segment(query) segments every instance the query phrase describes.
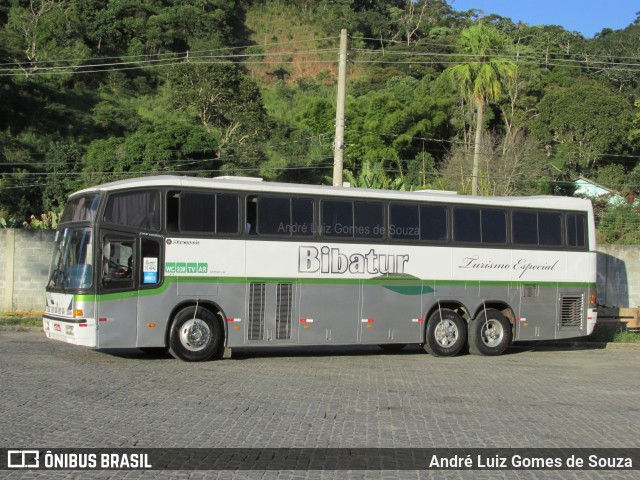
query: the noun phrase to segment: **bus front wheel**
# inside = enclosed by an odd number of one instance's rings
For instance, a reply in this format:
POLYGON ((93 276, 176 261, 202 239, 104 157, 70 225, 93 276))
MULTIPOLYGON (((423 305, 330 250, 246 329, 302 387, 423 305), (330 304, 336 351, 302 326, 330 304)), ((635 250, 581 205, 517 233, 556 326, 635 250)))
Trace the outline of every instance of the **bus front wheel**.
POLYGON ((508 319, 499 311, 495 309, 489 308, 479 314, 469 327, 469 349, 470 353, 488 356, 496 356, 502 354, 511 342, 511 325, 508 319))
POLYGON ((223 335, 222 330, 214 314, 202 307, 191 306, 180 310, 175 316, 171 328, 169 338, 169 352, 176 358, 187 361, 206 361, 215 356, 220 350, 223 335))
POLYGON ((426 327, 424 348, 430 355, 437 356, 453 356, 460 352, 466 341, 466 333, 465 322, 462 317, 452 310, 448 309, 439 309, 434 312, 429 319, 426 327))

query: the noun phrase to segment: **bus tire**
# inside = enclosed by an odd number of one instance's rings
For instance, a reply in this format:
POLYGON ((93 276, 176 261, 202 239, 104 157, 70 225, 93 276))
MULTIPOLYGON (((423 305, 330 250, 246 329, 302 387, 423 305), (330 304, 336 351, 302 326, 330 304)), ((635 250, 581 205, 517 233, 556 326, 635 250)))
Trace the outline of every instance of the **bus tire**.
POLYGON ((512 333, 511 325, 509 321, 499 310, 488 308, 478 314, 476 318, 471 324, 469 330, 469 350, 472 354, 488 356, 496 356, 502 354, 511 343, 512 333))
POLYGON ((439 309, 434 312, 429 319, 426 327, 424 348, 430 355, 437 356, 453 356, 460 352, 466 341, 466 322, 455 312, 449 309, 439 309))
POLYGON ((191 306, 181 310, 174 316, 169 335, 169 352, 176 358, 186 361, 205 361, 217 356, 221 349, 223 338, 222 329, 214 314, 202 307, 191 306))

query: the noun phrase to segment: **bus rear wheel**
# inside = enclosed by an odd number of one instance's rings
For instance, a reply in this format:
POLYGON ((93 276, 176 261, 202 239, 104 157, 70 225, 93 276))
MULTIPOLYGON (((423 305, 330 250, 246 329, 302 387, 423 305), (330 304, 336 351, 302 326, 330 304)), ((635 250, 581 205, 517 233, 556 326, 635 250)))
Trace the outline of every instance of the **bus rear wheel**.
POLYGON ((192 306, 184 308, 176 314, 172 323, 169 338, 169 352, 176 358, 186 361, 206 361, 218 355, 221 349, 223 335, 222 330, 214 314, 205 308, 192 306))
POLYGON ((424 348, 430 355, 437 356, 453 356, 460 352, 466 341, 466 333, 465 322, 462 317, 452 310, 448 309, 439 309, 434 312, 429 319, 426 327, 424 348))
POLYGON ((469 330, 469 353, 488 356, 496 356, 502 354, 510 344, 512 335, 511 325, 508 319, 499 311, 495 309, 488 308, 480 313, 472 323, 469 330))

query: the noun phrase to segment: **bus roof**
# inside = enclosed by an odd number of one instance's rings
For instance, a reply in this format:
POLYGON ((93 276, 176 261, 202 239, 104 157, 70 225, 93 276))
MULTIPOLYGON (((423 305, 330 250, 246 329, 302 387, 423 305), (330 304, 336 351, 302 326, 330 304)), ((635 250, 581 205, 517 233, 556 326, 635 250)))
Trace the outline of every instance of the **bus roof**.
POLYGON ((359 198, 371 198, 393 200, 427 201, 439 203, 451 203, 477 205, 534 207, 561 210, 591 210, 591 202, 582 198, 553 196, 533 196, 499 197, 460 195, 454 192, 432 190, 408 191, 386 190, 287 183, 267 182, 255 177, 233 177, 229 176, 209 178, 166 175, 159 175, 126 179, 94 186, 78 191, 73 196, 93 192, 108 192, 151 187, 216 189, 265 193, 352 197, 359 198))

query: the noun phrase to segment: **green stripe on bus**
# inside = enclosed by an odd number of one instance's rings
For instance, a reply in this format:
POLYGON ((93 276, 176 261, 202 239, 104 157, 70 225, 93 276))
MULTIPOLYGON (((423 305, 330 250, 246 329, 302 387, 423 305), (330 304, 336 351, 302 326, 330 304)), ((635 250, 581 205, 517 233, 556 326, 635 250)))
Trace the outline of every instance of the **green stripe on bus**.
POLYGON ((409 275, 395 275, 391 274, 367 279, 307 278, 263 277, 183 277, 169 276, 165 277, 163 284, 155 288, 146 288, 131 291, 96 294, 74 294, 74 300, 78 302, 109 301, 159 295, 167 291, 170 285, 178 282, 188 284, 231 284, 264 283, 268 284, 289 283, 304 285, 368 285, 379 286, 403 295, 420 295, 434 293, 437 287, 479 287, 520 288, 524 286, 536 286, 542 288, 578 288, 582 289, 595 288, 597 284, 588 282, 534 282, 512 281, 454 280, 425 280, 409 275))

